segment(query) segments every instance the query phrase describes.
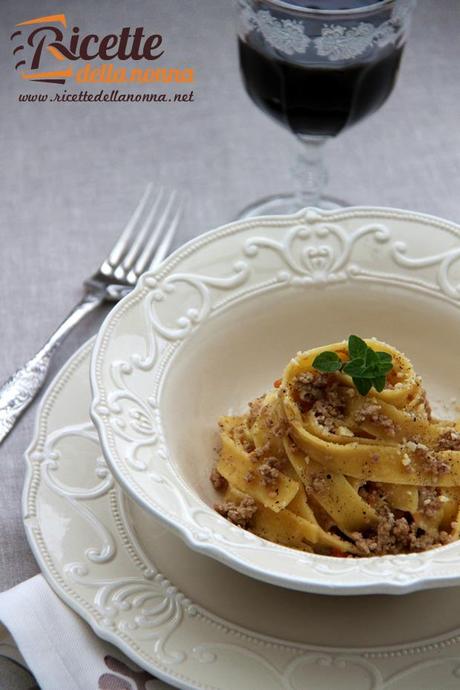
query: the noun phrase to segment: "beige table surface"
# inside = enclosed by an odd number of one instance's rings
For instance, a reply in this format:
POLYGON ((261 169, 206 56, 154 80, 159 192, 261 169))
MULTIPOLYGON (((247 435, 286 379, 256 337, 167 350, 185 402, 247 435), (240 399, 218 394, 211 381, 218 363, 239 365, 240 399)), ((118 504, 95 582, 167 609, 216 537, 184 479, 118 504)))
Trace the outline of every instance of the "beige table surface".
MULTIPOLYGON (((238 210, 261 195, 290 188, 290 166, 297 147, 293 136, 261 113, 247 98, 239 79, 231 0, 97 0, 72 0, 66 9, 70 19, 85 31, 93 29, 102 34, 121 26, 142 24, 164 33, 169 64, 192 64, 196 70, 195 102, 187 104, 137 104, 19 103, 17 97, 21 84, 12 66, 9 37, 15 22, 36 15, 37 4, 31 0, 3 0, 0 5, 2 79, 0 83, 0 309, 1 339, 0 380, 28 359, 79 297, 81 280, 90 273, 110 246, 148 180, 189 191, 189 201, 177 243, 234 218, 238 210)), ((456 0, 420 0, 396 89, 384 109, 328 145, 329 192, 354 204, 387 205, 432 213, 460 222, 460 3, 456 0)), ((21 522, 20 498, 24 474, 23 453, 31 438, 36 406, 29 410, 0 449, 0 591, 38 572, 27 543, 21 522)), ((52 366, 53 375, 75 349, 98 328, 100 314, 77 329, 60 350, 52 366)))

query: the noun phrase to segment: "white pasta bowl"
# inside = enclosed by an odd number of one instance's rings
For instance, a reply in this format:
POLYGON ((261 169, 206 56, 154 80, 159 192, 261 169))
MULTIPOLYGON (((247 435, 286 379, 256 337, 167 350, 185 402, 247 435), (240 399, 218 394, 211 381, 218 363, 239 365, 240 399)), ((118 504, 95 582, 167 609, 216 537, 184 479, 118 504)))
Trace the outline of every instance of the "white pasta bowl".
POLYGON ((182 536, 190 547, 247 574, 288 588, 332 594, 403 593, 425 588, 460 584, 460 542, 417 554, 349 559, 342 559, 301 552, 268 542, 228 522, 212 509, 218 497, 208 479, 215 456, 218 416, 243 411, 250 400, 269 389, 295 352, 344 339, 352 333, 389 342, 407 354, 423 378, 432 404, 440 416, 453 416, 459 388, 458 351, 460 340, 460 227, 422 214, 390 209, 361 207, 328 212, 307 209, 293 216, 260 218, 231 224, 200 236, 174 252, 155 272, 143 276, 135 290, 112 310, 100 330, 92 357, 93 416, 108 464, 123 488, 140 504, 182 536))

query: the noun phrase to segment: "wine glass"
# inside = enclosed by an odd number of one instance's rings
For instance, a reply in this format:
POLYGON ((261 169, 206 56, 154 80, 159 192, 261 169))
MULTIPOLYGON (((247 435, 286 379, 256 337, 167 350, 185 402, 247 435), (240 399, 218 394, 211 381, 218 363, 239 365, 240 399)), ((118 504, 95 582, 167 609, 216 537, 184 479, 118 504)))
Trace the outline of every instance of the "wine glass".
POLYGON ((415 0, 238 0, 238 40, 241 73, 247 93, 259 108, 293 132, 303 145, 294 172, 293 193, 276 195, 256 202, 242 212, 241 217, 294 212, 306 206, 332 208, 342 204, 322 196, 327 178, 323 157, 324 147, 329 139, 379 109, 390 94, 395 83, 415 0))

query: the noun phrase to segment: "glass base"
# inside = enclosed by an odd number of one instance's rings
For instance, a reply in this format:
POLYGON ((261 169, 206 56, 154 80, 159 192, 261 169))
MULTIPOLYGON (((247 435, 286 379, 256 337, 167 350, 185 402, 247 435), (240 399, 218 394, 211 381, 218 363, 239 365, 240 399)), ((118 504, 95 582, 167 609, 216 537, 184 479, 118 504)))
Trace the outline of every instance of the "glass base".
MULTIPOLYGON (((290 193, 286 194, 273 195, 257 201, 243 209, 238 215, 235 220, 245 219, 265 215, 282 215, 295 213, 305 207, 298 195, 290 193)), ((326 210, 332 210, 350 205, 341 200, 326 196, 322 198, 320 202, 315 204, 315 207, 326 210)))

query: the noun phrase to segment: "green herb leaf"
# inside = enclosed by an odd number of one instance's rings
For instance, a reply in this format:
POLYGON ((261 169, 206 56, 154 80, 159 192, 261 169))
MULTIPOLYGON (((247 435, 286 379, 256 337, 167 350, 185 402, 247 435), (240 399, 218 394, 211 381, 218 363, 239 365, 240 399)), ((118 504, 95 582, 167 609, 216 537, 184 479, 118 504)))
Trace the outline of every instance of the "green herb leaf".
POLYGON ((343 369, 344 373, 345 373, 351 376, 358 376, 362 375, 366 368, 366 366, 364 358, 358 358, 350 361, 344 365, 343 369))
POLYGON ((381 375, 381 373, 378 367, 372 366, 368 367, 366 367, 359 376, 362 378, 373 379, 381 375))
POLYGON ((343 362, 336 352, 326 351, 316 357, 312 366, 319 371, 330 373, 342 370, 346 374, 351 377, 356 388, 361 395, 367 395, 373 386, 380 393, 386 386, 386 376, 393 368, 393 362, 390 354, 382 351, 375 351, 367 345, 365 341, 355 335, 350 335, 348 339, 348 346, 349 362, 343 362))
POLYGON ((368 348, 367 344, 362 339, 355 335, 350 335, 348 339, 348 348, 349 354, 351 359, 364 358, 368 348))
POLYGON ((330 351, 326 351, 319 354, 315 359, 312 366, 317 370, 325 373, 329 373, 337 371, 342 367, 342 362, 337 353, 330 351))
POLYGON ((379 392, 381 392, 385 387, 386 382, 386 378, 385 375, 384 375, 376 377, 373 381, 373 385, 375 389, 379 392))
POLYGON ((390 372, 393 368, 393 364, 392 361, 389 362, 385 361, 379 363, 379 367, 378 367, 380 375, 385 375, 390 372))
POLYGON ((353 377, 353 382, 359 393, 364 396, 369 392, 372 386, 372 380, 363 378, 353 377))
POLYGON ((366 351, 365 358, 366 368, 374 367, 378 367, 379 363, 379 359, 375 351, 368 347, 366 351))

